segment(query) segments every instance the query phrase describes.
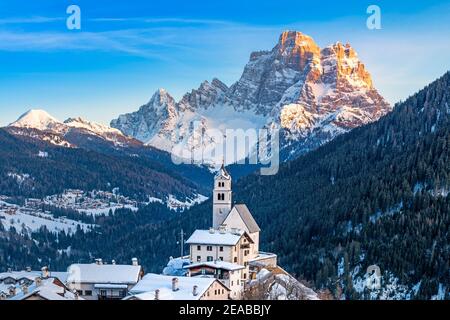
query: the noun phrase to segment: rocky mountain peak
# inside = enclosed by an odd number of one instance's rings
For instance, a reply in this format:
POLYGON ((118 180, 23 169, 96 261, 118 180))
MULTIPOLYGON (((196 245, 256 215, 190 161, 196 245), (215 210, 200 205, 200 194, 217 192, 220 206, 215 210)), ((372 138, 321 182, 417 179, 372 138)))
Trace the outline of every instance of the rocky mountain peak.
POLYGON ((365 69, 365 65, 360 61, 356 52, 348 43, 344 46, 341 42, 337 42, 321 50, 321 59, 324 72, 324 78, 332 77, 339 86, 339 82, 345 80, 349 82, 354 86, 359 87, 364 87, 368 89, 373 89, 373 84, 370 73, 365 69))
POLYGON ((314 41, 312 38, 300 32, 294 31, 286 31, 281 34, 278 43, 276 47, 277 53, 284 66, 291 68, 298 71, 303 71, 305 67, 320 56, 320 48, 314 41))
POLYGON ((222 82, 216 78, 215 78, 210 82, 206 80, 202 82, 198 89, 193 89, 190 93, 186 93, 181 100, 179 104, 181 110, 189 110, 193 111, 200 108, 207 108, 218 101, 223 101, 228 91, 228 87, 222 82))
POLYGON ((148 105, 155 106, 164 106, 171 105, 175 104, 175 101, 173 97, 163 88, 159 88, 153 95, 148 104, 148 105))

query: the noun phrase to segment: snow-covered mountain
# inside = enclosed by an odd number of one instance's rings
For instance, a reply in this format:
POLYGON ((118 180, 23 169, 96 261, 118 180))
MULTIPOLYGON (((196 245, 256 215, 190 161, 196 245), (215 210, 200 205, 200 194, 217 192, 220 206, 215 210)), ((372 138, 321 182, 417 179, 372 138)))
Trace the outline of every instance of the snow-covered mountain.
POLYGON ((31 109, 22 115, 14 122, 8 126, 23 128, 28 128, 40 130, 59 130, 63 127, 62 123, 45 111, 40 109, 31 109))
MULTIPOLYGON (((252 53, 240 79, 229 88, 217 78, 210 82, 204 81, 199 88, 186 94, 177 102, 163 89, 158 90, 147 104, 140 107, 138 111, 122 115, 111 121, 111 126, 145 143, 163 150, 218 163, 222 161, 222 154, 211 154, 213 147, 222 146, 217 136, 207 136, 210 129, 220 129, 225 136, 225 129, 254 129, 280 127, 281 131, 281 154, 284 160, 293 158, 330 140, 340 134, 367 123, 375 121, 392 109, 377 91, 373 85, 370 75, 352 47, 348 44, 344 45, 338 42, 322 49, 308 36, 296 31, 286 31, 281 34, 278 42, 272 50, 252 53), (198 138, 206 133, 203 139, 198 138)), ((245 150, 238 150, 237 158, 245 156, 245 150)), ((233 162, 233 158, 226 161, 233 162)))
POLYGON ((46 141, 56 145, 71 147, 76 145, 69 140, 74 140, 74 135, 81 134, 93 136, 106 140, 118 146, 126 145, 130 143, 138 143, 135 139, 126 136, 120 132, 120 130, 96 123, 85 120, 80 117, 74 118, 70 118, 62 122, 58 120, 43 110, 33 109, 19 117, 19 119, 9 125, 8 129, 11 133, 28 136, 46 141))

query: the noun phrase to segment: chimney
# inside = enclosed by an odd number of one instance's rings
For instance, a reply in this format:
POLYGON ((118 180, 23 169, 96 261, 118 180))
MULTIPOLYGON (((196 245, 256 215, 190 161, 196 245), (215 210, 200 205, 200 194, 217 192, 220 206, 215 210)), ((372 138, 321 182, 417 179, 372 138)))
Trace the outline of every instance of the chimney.
POLYGON ((12 273, 12 268, 8 268, 7 271, 8 273, 12 273))
POLYGON ((214 234, 215 233, 215 229, 214 228, 210 228, 209 231, 209 233, 214 234))
POLYGON ((225 226, 221 225, 219 228, 219 231, 221 234, 225 234, 226 233, 226 229, 225 226))
POLYGON ((28 286, 24 284, 22 287, 22 291, 24 295, 28 294, 28 286))
POLYGON ((193 296, 197 296, 198 294, 198 287, 199 286, 195 285, 193 287, 193 296))
POLYGON ((116 263, 116 261, 114 260, 112 260, 112 265, 115 265, 116 263))
POLYGON ((42 282, 42 279, 40 277, 36 277, 35 279, 35 283, 37 287, 41 286, 42 282))
POLYGON ((41 268, 41 274, 42 278, 48 278, 49 276, 49 271, 47 266, 45 266, 41 268))
POLYGON ((132 265, 134 266, 138 266, 138 259, 136 258, 132 258, 132 265))
POLYGON ((102 265, 103 263, 101 258, 97 258, 96 260, 95 258, 95 263, 98 265, 102 265))
POLYGON ((174 292, 179 290, 178 285, 178 280, 179 282, 178 278, 173 278, 172 281, 172 291, 174 291, 174 292))
POLYGON ((26 272, 31 272, 31 267, 26 267, 26 272))
POLYGON ((9 288, 9 296, 13 297, 14 296, 16 295, 16 288, 17 287, 13 286, 9 288))
POLYGON ((155 300, 159 300, 159 297, 160 291, 161 290, 157 289, 155 291, 155 300))
POLYGON ((76 300, 80 299, 79 298, 79 294, 77 290, 73 290, 74 298, 76 300))

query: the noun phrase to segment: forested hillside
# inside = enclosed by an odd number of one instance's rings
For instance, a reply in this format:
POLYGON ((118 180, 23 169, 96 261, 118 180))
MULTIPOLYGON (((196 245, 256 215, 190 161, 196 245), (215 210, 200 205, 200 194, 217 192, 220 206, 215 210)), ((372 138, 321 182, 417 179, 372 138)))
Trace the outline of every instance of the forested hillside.
POLYGON ((57 194, 68 188, 75 188, 89 191, 94 189, 101 190, 110 190, 117 187, 121 193, 135 199, 145 201, 150 196, 165 198, 169 193, 181 198, 198 193, 199 186, 176 172, 174 167, 168 168, 155 159, 151 159, 148 151, 140 156, 133 156, 125 152, 113 152, 111 147, 98 148, 99 141, 94 144, 91 137, 91 147, 96 146, 93 150, 78 148, 68 148, 55 146, 39 140, 12 135, 4 129, 0 129, 0 194, 9 196, 42 197, 46 195, 57 194))

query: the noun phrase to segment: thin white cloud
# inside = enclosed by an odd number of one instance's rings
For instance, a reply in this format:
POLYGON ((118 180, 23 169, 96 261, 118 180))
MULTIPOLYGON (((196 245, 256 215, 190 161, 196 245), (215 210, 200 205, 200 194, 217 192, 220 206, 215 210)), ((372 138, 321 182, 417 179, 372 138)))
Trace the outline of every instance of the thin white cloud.
POLYGON ((103 17, 99 18, 90 18, 89 21, 100 22, 133 22, 151 24, 164 24, 168 23, 181 24, 187 24, 208 25, 224 25, 233 24, 233 22, 224 20, 202 19, 179 18, 173 17, 158 18, 144 17, 117 18, 117 17, 103 17))
POLYGON ((0 25, 22 24, 40 24, 54 22, 58 21, 62 21, 66 18, 62 17, 51 17, 35 16, 33 17, 27 17, 5 18, 0 18, 0 25))

